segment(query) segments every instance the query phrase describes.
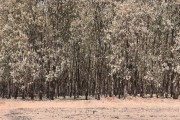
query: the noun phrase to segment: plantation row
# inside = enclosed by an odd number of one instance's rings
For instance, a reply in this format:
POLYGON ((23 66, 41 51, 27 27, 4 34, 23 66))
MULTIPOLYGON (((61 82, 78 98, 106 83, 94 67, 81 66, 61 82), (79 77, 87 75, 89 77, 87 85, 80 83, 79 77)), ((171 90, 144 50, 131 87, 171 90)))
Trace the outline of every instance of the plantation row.
POLYGON ((102 96, 116 96, 125 98, 127 95, 135 96, 139 95, 143 97, 156 95, 158 97, 171 97, 178 100, 180 89, 180 4, 175 0, 157 0, 159 1, 150 0, 75 0, 0 0, 0 91, 0 95, 4 98, 21 97, 25 100, 28 96, 32 99, 39 96, 39 98, 45 97, 52 99, 62 96, 68 96, 76 98, 83 95, 87 100, 91 95, 98 99, 102 96))

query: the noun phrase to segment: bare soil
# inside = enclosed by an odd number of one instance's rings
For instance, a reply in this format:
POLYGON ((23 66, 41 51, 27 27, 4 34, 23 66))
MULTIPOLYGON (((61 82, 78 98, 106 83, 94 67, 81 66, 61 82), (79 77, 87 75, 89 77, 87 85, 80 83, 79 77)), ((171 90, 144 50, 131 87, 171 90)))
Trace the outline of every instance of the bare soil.
POLYGON ((180 120, 180 100, 167 99, 147 98, 143 98, 135 97, 137 98, 130 97, 124 100, 122 99, 118 99, 113 97, 111 98, 104 98, 100 100, 59 100, 59 99, 52 101, 32 101, 12 100, 14 99, 8 100, 0 99, 0 120, 119 120, 174 120, 180 120))

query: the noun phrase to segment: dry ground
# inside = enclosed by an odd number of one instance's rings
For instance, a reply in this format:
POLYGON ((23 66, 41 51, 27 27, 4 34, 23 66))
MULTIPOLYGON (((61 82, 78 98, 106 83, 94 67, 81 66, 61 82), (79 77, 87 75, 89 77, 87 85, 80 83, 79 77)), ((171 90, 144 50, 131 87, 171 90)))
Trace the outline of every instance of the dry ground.
POLYGON ((129 98, 125 100, 120 100, 116 98, 104 98, 100 101, 96 100, 87 100, 89 101, 81 100, 65 100, 43 101, 32 101, 12 100, 4 100, 0 99, 0 120, 70 120, 68 119, 75 120, 130 120, 180 120, 180 100, 165 99, 147 98, 140 98, 129 98))

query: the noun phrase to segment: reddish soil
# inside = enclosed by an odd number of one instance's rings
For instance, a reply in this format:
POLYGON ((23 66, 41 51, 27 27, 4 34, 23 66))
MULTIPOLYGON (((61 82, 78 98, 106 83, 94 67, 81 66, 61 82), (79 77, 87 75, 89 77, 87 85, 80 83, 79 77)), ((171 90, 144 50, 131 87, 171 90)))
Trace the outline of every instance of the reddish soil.
POLYGON ((64 100, 44 101, 32 101, 12 100, 8 100, 0 99, 0 120, 70 120, 68 119, 75 120, 118 120, 116 119, 123 120, 163 120, 180 120, 180 100, 165 99, 149 98, 140 98, 129 98, 124 100, 115 98, 104 98, 98 101, 99 100, 64 100))

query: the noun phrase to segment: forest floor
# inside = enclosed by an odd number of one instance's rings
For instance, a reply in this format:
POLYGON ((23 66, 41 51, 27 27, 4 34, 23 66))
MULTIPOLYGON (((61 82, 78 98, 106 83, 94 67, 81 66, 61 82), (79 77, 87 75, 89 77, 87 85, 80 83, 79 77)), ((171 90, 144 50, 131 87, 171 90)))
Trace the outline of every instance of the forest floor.
POLYGON ((157 120, 180 120, 180 100, 166 99, 149 98, 129 97, 124 100, 113 97, 111 98, 103 98, 100 100, 61 100, 57 99, 53 101, 46 100, 42 101, 31 101, 25 100, 25 101, 18 99, 19 100, 9 99, 11 100, 4 99, 0 99, 0 120, 71 120, 119 120, 157 120))

